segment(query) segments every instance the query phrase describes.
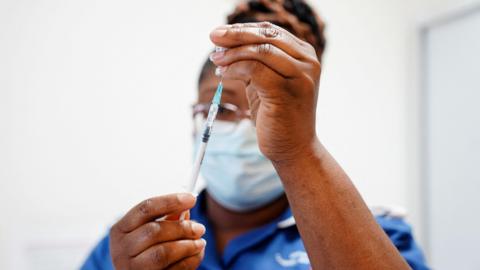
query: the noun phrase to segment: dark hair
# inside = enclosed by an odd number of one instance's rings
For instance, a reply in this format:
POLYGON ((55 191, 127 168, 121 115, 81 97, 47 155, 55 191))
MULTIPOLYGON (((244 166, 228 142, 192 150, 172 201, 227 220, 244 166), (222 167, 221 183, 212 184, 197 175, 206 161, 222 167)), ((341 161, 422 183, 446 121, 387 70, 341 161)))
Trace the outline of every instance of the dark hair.
MULTIPOLYGON (((237 5, 235 9, 227 18, 227 24, 267 21, 286 29, 299 38, 309 43, 313 46, 320 61, 326 46, 326 40, 324 35, 325 23, 319 17, 308 3, 303 0, 248 0, 237 5)), ((200 84, 207 75, 214 70, 214 65, 208 59, 202 67, 198 82, 200 84)))

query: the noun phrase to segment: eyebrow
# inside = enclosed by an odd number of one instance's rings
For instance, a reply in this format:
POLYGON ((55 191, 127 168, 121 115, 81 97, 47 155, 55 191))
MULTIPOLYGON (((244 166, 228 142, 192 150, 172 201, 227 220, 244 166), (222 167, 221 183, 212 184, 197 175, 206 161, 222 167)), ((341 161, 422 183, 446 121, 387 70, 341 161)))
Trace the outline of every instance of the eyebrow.
MULTIPOLYGON (((236 91, 224 86, 223 90, 221 91, 224 93, 226 93, 232 95, 236 95, 236 91)), ((202 91, 201 89, 201 92, 210 92, 208 91, 215 92, 217 88, 218 87, 212 87, 214 88, 209 87, 207 88, 206 88, 202 91)))
POLYGON ((235 93, 236 95, 236 91, 231 89, 227 87, 224 87, 222 91, 225 92, 233 94, 235 93))

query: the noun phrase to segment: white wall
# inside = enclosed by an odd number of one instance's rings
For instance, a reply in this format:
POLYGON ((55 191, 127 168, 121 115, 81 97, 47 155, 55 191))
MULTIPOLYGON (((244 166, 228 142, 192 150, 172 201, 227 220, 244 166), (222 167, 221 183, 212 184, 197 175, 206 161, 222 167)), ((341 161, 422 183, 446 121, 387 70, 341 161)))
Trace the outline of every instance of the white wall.
POLYGON ((480 128, 479 123, 480 109, 478 102, 480 98, 480 79, 478 75, 480 68, 480 55, 478 51, 480 47, 480 3, 469 9, 469 13, 457 13, 446 20, 429 25, 428 31, 424 34, 425 68, 426 100, 425 116, 428 120, 425 139, 426 147, 425 156, 428 161, 425 172, 428 178, 428 237, 432 266, 438 269, 480 269, 480 258, 477 251, 477 244, 480 240, 478 229, 480 225, 480 216, 471 214, 480 212, 478 164, 480 157, 480 128), (469 222, 458 222, 464 220, 469 222))
MULTIPOLYGON (((0 269, 38 269, 41 264, 47 269, 62 269, 75 268, 89 248, 113 221, 134 204, 147 197, 178 190, 179 184, 187 179, 191 157, 190 128, 190 104, 194 101, 197 71, 211 47, 208 38, 209 30, 221 22, 234 1, 211 0, 207 6, 203 1, 130 1, 0 0, 0 165, 0 269)), ((318 116, 318 131, 321 139, 345 168, 369 203, 407 206, 413 214, 413 224, 419 224, 419 213, 410 191, 417 178, 412 147, 415 143, 408 102, 414 86, 410 82, 415 54, 414 28, 416 15, 449 1, 358 0, 354 1, 323 0, 314 2, 328 22, 328 47, 322 80, 318 116)))
POLYGON ((411 31, 408 32, 407 39, 408 58, 407 65, 407 87, 405 91, 406 100, 405 107, 405 115, 407 123, 406 128, 406 167, 407 177, 406 182, 408 191, 406 204, 409 211, 409 219, 413 225, 418 239, 424 248, 430 262, 431 255, 426 236, 430 228, 426 222, 425 203, 426 202, 423 192, 426 186, 424 182, 427 180, 423 178, 422 157, 422 149, 425 149, 421 142, 425 130, 421 119, 423 111, 422 105, 426 102, 421 100, 423 94, 421 72, 422 62, 420 33, 423 27, 435 20, 453 12, 467 8, 471 8, 473 3, 479 3, 479 0, 424 0, 420 1, 410 0, 408 11, 411 31))

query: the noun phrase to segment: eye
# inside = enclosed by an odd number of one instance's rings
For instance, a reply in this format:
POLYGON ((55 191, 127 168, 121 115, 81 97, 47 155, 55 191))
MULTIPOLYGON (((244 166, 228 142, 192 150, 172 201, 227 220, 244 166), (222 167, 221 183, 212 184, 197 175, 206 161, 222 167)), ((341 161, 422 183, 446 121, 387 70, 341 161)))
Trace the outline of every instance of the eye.
POLYGON ((219 108, 218 113, 220 114, 224 114, 228 113, 228 111, 224 106, 220 105, 219 104, 219 108))
POLYGON ((227 108, 223 105, 221 104, 219 107, 219 109, 217 115, 217 119, 225 121, 235 121, 236 115, 237 114, 233 111, 227 108))

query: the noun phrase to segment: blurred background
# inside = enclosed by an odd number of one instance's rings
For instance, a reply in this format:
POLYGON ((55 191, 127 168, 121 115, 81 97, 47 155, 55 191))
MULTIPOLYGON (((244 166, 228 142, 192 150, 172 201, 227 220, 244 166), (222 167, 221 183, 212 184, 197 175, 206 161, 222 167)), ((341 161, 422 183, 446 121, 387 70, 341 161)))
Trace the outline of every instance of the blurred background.
MULTIPOLYGON (((200 67, 212 48, 208 35, 211 29, 222 23, 237 1, 217 0, 202 1, 36 0, 0 0, 0 269, 76 269, 96 242, 124 212, 145 198, 175 191, 188 179, 192 155, 190 106, 196 98, 196 82, 200 67)), ((480 2, 463 0, 310 0, 326 22, 328 46, 324 60, 318 108, 318 135, 349 174, 369 205, 374 206, 385 205, 407 210, 407 217, 432 266, 438 269, 480 269, 480 258, 475 244, 480 241, 480 199, 476 194, 480 189, 480 177, 476 170, 480 160, 480 2)))

